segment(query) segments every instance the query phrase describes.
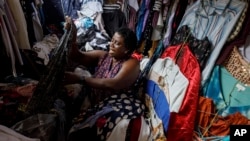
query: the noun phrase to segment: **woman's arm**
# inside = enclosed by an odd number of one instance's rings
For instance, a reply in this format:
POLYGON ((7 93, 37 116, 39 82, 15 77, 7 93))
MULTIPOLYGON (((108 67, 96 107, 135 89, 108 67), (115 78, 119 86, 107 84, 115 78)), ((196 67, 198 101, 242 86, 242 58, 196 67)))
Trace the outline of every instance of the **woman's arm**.
POLYGON ((100 58, 101 58, 105 55, 106 51, 99 50, 95 50, 87 52, 84 52, 80 51, 78 47, 76 42, 77 34, 77 30, 75 25, 71 18, 66 16, 65 19, 66 23, 65 25, 65 29, 69 29, 72 25, 72 35, 73 33, 72 40, 72 44, 70 48, 69 49, 69 59, 70 59, 75 62, 87 67, 97 65, 98 62, 100 58))
MULTIPOLYGON (((94 88, 101 89, 110 89, 115 90, 122 89, 126 88, 130 86, 134 83, 138 76, 140 72, 140 70, 139 61, 135 59, 130 59, 123 64, 122 67, 118 73, 114 78, 98 78, 88 77, 84 78, 84 83, 89 86, 94 88)), ((65 83, 68 84, 76 83, 80 83, 82 82, 82 78, 72 72, 66 72, 65 75, 65 83)))
POLYGON ((85 78, 85 83, 90 86, 94 88, 107 89, 114 89, 114 90, 127 88, 128 87, 132 85, 138 77, 140 70, 139 61, 135 59, 130 59, 123 64, 122 67, 118 73, 114 78, 85 78))

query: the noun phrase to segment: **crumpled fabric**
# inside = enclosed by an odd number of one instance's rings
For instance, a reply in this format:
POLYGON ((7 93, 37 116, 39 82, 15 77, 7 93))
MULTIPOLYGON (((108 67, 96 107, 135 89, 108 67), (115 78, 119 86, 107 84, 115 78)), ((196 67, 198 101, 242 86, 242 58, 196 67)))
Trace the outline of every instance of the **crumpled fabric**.
POLYGON ((221 136, 225 136, 230 135, 230 125, 249 125, 250 121, 249 123, 250 120, 248 119, 239 112, 237 112, 233 114, 231 114, 225 117, 216 114, 216 112, 212 99, 200 96, 199 98, 199 102, 197 118, 197 122, 198 128, 201 133, 201 137, 221 136))

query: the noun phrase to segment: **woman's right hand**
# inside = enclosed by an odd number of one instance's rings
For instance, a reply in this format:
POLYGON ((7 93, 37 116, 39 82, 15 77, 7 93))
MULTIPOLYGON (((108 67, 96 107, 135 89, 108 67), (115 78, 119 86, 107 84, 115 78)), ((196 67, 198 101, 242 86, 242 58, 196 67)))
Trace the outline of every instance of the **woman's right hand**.
POLYGON ((64 80, 64 85, 70 84, 74 84, 79 82, 81 80, 81 76, 78 75, 73 72, 68 72, 67 70, 64 74, 64 78, 63 82, 64 80))

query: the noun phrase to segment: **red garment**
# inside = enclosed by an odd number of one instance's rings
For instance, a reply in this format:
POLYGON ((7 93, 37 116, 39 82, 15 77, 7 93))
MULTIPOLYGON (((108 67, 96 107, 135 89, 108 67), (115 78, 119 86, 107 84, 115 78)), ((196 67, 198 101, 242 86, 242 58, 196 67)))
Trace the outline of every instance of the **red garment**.
POLYGON ((198 62, 194 55, 191 52, 188 45, 184 44, 178 58, 176 57, 181 46, 182 45, 171 46, 167 47, 164 51, 161 57, 162 58, 169 57, 176 61, 181 71, 189 81, 189 85, 181 107, 179 113, 175 113, 171 112, 170 115, 169 127, 167 133, 167 140, 170 141, 191 141, 194 129, 196 113, 197 113, 197 109, 199 93, 200 86, 201 80, 201 76, 200 67, 198 62))
POLYGON ((129 125, 131 129, 130 131, 132 131, 128 134, 130 134, 130 139, 128 140, 133 141, 138 141, 141 130, 141 121, 142 123, 141 119, 143 118, 140 117, 136 117, 138 118, 131 119, 129 125))
POLYGON ((133 58, 134 58, 138 60, 139 61, 141 61, 143 57, 144 56, 140 53, 135 52, 131 55, 132 57, 133 58))

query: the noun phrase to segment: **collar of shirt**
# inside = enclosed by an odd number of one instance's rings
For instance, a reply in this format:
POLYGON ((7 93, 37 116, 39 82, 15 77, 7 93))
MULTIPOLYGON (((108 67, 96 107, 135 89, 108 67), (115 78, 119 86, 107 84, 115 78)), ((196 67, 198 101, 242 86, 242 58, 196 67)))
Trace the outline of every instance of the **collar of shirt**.
POLYGON ((219 15, 223 14, 223 13, 230 3, 231 0, 200 0, 200 6, 194 9, 194 10, 197 14, 198 15, 204 16, 204 17, 212 15, 215 13, 217 13, 219 15))

